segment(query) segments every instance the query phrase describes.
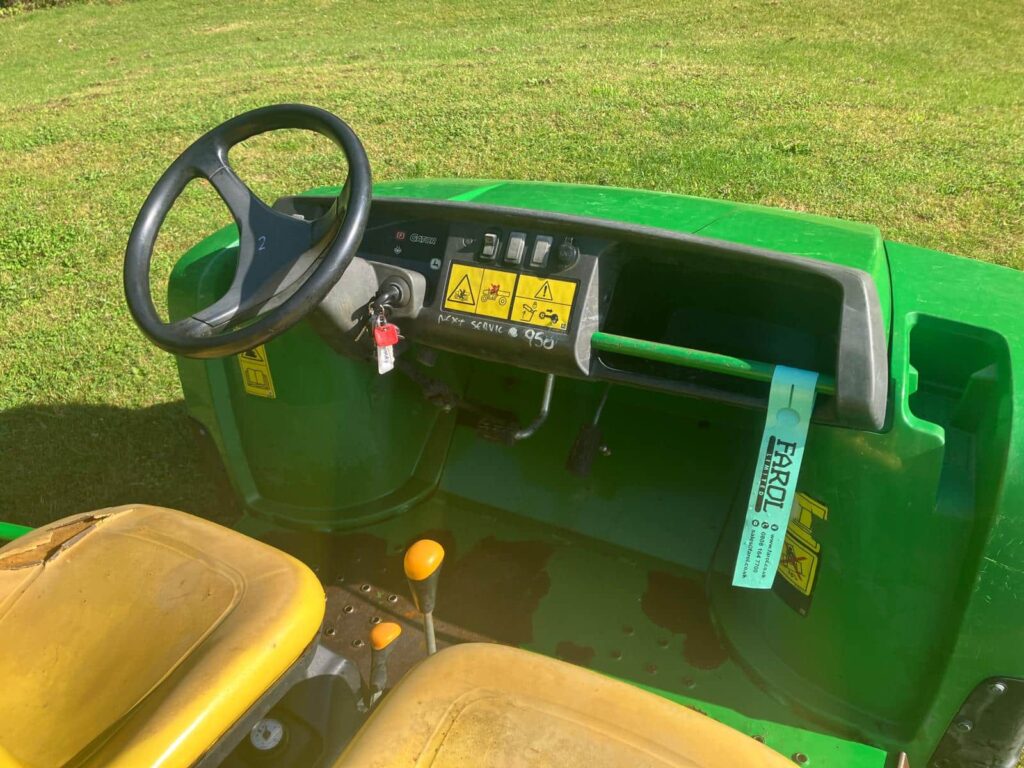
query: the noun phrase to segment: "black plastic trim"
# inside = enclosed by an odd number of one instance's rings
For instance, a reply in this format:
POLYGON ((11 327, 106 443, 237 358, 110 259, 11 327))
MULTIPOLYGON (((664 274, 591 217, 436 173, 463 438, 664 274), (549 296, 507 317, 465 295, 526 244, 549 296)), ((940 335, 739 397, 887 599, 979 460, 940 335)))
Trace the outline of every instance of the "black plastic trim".
POLYGON ((987 679, 974 688, 950 723, 928 765, 932 768, 1016 768, 1024 743, 1024 679, 999 677, 987 679))

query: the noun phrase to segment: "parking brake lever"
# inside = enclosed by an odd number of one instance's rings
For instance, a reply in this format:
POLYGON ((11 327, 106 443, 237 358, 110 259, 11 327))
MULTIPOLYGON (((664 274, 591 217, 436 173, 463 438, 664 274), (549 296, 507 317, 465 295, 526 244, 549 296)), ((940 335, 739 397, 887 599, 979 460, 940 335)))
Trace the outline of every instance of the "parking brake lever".
POLYGON ((594 460, 604 445, 603 435, 599 422, 608 398, 611 387, 609 383, 605 388, 591 422, 581 427, 567 459, 566 468, 572 473, 580 477, 586 477, 590 474, 594 460))

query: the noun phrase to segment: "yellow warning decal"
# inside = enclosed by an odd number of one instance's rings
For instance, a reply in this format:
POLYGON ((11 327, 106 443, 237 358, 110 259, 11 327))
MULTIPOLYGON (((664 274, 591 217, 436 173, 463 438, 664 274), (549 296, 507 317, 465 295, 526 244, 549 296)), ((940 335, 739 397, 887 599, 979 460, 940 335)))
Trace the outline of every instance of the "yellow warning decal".
POLYGON ((813 590, 821 554, 821 545, 814 538, 811 529, 814 518, 828 520, 828 507, 803 493, 797 493, 794 502, 794 514, 788 525, 778 572, 783 578, 804 595, 810 596, 813 590))
POLYGON ((811 527, 815 517, 824 520, 828 520, 828 507, 803 493, 797 493, 794 501, 795 513, 794 519, 791 519, 787 532, 792 532, 794 536, 803 541, 805 545, 816 553, 820 552, 820 545, 814 538, 811 532, 811 527))
POLYGON ((817 570, 819 555, 808 548, 792 534, 790 527, 785 536, 778 573, 803 594, 809 596, 812 592, 817 570))
POLYGON ((239 354, 238 359, 245 391, 249 394, 271 399, 276 398, 276 394, 271 374, 265 346, 261 345, 253 349, 239 354))
POLYGON ((447 309, 507 320, 512 306, 512 298, 515 289, 517 274, 503 270, 491 269, 460 263, 453 263, 449 274, 443 307, 447 309))
POLYGON ((514 321, 563 331, 567 329, 577 286, 575 282, 534 276, 522 275, 515 292, 514 309, 511 319, 514 321))

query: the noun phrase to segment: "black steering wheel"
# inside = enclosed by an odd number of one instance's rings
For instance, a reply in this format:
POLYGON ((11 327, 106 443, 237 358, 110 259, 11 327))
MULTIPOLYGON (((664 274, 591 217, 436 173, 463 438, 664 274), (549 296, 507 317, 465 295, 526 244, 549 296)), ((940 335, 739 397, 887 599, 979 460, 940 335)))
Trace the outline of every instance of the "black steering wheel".
POLYGON ((250 349, 289 329, 319 305, 350 264, 361 241, 366 226, 371 198, 371 175, 368 159, 359 138, 345 122, 325 110, 305 105, 285 104, 256 109, 224 122, 195 141, 165 171, 143 204, 129 237, 124 263, 124 285, 129 310, 142 331, 159 347, 179 355, 198 358, 226 356, 250 349), (166 324, 159 317, 150 294, 150 270, 153 248, 166 215, 188 183, 197 178, 207 178, 227 205, 239 229, 238 261, 234 277, 226 293, 214 303, 191 316, 166 324), (308 129, 330 138, 344 151, 350 172, 342 193, 327 212, 313 221, 273 209, 260 200, 242 181, 228 163, 228 151, 240 142, 265 132, 287 128, 308 129))

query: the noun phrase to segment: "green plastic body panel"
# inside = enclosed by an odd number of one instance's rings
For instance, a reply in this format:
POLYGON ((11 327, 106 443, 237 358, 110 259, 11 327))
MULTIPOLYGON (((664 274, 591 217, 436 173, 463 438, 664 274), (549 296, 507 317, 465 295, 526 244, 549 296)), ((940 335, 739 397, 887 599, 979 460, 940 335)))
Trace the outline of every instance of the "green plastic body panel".
MULTIPOLYGON (((565 472, 565 459, 580 426, 591 419, 604 387, 594 382, 559 380, 549 420, 536 437, 514 447, 487 442, 455 417, 426 403, 417 387, 399 376, 378 377, 366 365, 337 357, 311 329, 302 325, 266 345, 278 398, 269 400, 244 394, 237 360, 178 361, 189 412, 207 427, 250 514, 277 525, 329 531, 387 525, 395 542, 416 534, 436 505, 474 521, 481 515, 574 532, 597 547, 612 547, 622 558, 699 576, 728 661, 713 670, 679 656, 652 685, 668 695, 753 718, 875 748, 838 765, 881 766, 880 752, 907 751, 912 765, 924 765, 969 691, 992 676, 1024 676, 1024 625, 1018 596, 1024 588, 1024 491, 1020 369, 1024 345, 1024 276, 1011 270, 888 241, 873 227, 783 211, 643 191, 536 183, 430 180, 378 183, 376 196, 445 199, 574 214, 692 233, 834 262, 866 271, 876 282, 889 336, 891 388, 888 425, 878 434, 812 424, 799 489, 830 510, 812 529, 822 551, 811 607, 797 610, 776 592, 738 590, 729 584, 764 415, 715 403, 620 387, 612 389, 601 423, 609 450, 586 480, 565 472)), ((532 420, 540 400, 540 374, 442 353, 431 373, 473 400, 532 420)), ((552 589, 533 612, 533 648, 550 654, 568 630, 598 646, 619 631, 569 607, 569 596, 596 588, 618 596, 619 587, 567 566, 550 571, 552 589)), ((233 270, 234 230, 214 234, 183 257, 172 275, 169 302, 174 317, 213 300, 233 270)), ((594 668, 642 682, 642 669, 624 674, 597 655, 594 668)), ((658 620, 627 607, 637 628, 658 620)), ((647 348, 691 365, 693 356, 647 348)), ((703 360, 708 364, 745 365, 750 361, 703 360)))
POLYGON ((11 541, 34 530, 30 527, 4 522, 0 522, 0 541, 11 541))

